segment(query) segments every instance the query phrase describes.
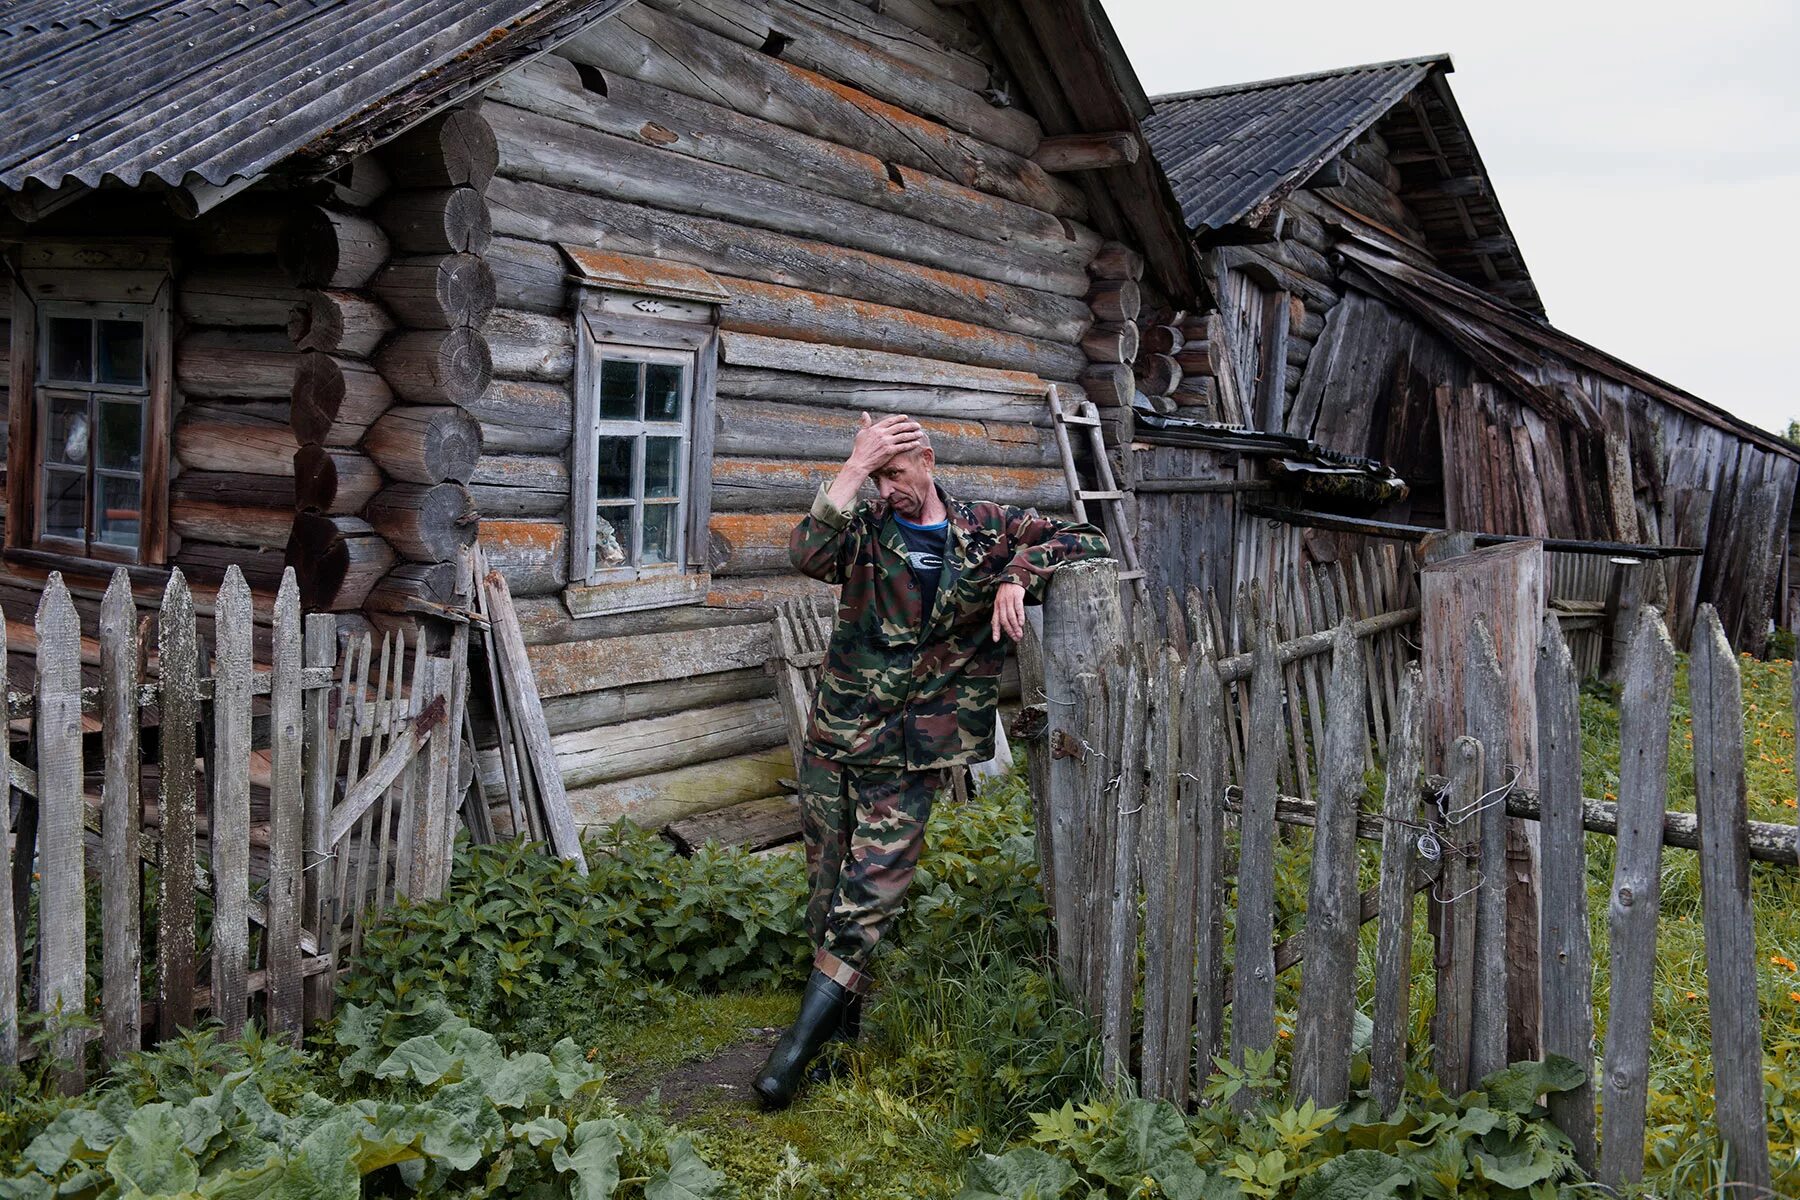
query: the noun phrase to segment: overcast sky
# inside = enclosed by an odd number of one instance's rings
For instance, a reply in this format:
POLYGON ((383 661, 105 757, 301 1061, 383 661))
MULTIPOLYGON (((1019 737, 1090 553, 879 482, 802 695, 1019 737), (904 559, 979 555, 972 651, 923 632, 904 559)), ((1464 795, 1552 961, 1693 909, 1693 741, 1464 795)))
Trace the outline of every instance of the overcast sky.
POLYGON ((1800 4, 1792 0, 1706 0, 1702 3, 1513 0, 1505 5, 1389 0, 1226 4, 1197 0, 1103 0, 1147 91, 1154 94, 1445 51, 1455 60, 1449 80, 1553 324, 1753 422, 1779 432, 1800 415, 1800 377, 1793 371, 1800 313, 1800 4))

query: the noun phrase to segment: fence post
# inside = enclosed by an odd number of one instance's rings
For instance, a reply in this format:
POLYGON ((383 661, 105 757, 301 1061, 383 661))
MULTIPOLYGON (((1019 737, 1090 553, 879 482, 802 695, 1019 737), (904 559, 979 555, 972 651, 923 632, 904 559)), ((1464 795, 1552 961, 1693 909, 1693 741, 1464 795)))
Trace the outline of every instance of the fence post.
POLYGON ((1668 783, 1668 759, 1675 650, 1658 612, 1646 609, 1627 657, 1621 696, 1619 818, 1609 915, 1610 988, 1603 1079, 1603 1106, 1607 1118, 1597 1177, 1612 1188, 1640 1180, 1644 1165, 1644 1124, 1654 991, 1655 947, 1660 897, 1660 862, 1668 783))
POLYGON ((248 1011, 249 918, 248 914, 250 813, 251 679, 253 668, 253 619, 251 594, 236 564, 228 567, 215 602, 214 737, 211 826, 214 902, 212 953, 212 1014, 223 1022, 226 1037, 236 1037, 243 1029, 248 1011))
POLYGON ((1182 662, 1174 646, 1164 641, 1151 648, 1147 714, 1143 829, 1139 845, 1145 896, 1145 933, 1144 1028, 1141 1077, 1143 1095, 1185 1104, 1191 1060, 1191 1007, 1194 976, 1192 936, 1182 925, 1192 923, 1192 909, 1183 902, 1184 880, 1191 886, 1192 824, 1179 810, 1178 784, 1182 662))
POLYGON ((1293 1089, 1296 1099, 1311 1098, 1319 1108, 1342 1105, 1348 1093, 1352 1012, 1356 1009, 1355 975, 1360 917, 1357 881, 1357 821, 1362 789, 1362 761, 1368 742, 1365 712, 1368 661, 1346 616, 1333 633, 1327 708, 1329 720, 1322 754, 1305 929, 1306 961, 1302 977, 1294 1039, 1293 1089))
MULTIPOLYGON (((1259 593, 1252 591, 1250 603, 1255 636, 1249 701, 1250 729, 1257 732, 1248 745, 1239 825, 1240 836, 1232 1006, 1233 1016, 1232 1065, 1243 1066, 1247 1052, 1265 1050, 1273 1044, 1275 1034, 1273 930, 1277 760, 1285 753, 1278 662, 1271 623, 1263 611, 1259 593)), ((1247 1106, 1256 1098, 1241 1091, 1236 1102, 1247 1106)))
POLYGON ((1581 737, 1578 683, 1574 665, 1555 616, 1546 613, 1542 624, 1538 665, 1539 785, 1543 853, 1542 976, 1545 1051, 1569 1058, 1581 1067, 1586 1080, 1576 1089, 1550 1094, 1547 1103, 1552 1118, 1571 1140, 1578 1164, 1590 1175, 1596 1163, 1593 1071, 1592 958, 1587 919, 1587 869, 1581 786, 1581 737))
POLYGON ((271 780, 270 791, 270 856, 265 954, 268 982, 268 1024, 270 1033, 299 1040, 304 1022, 300 949, 303 857, 303 829, 301 696, 302 628, 298 587, 293 568, 285 568, 273 615, 273 665, 270 711, 271 780))
MULTIPOLYGON (((1182 740, 1183 788, 1192 790, 1197 823, 1195 880, 1194 884, 1197 1000, 1194 1041, 1202 1077, 1211 1074, 1214 1057, 1221 1053, 1223 1024, 1223 912, 1224 856, 1223 797, 1227 779, 1226 730, 1223 689, 1215 659, 1215 631, 1208 629, 1196 639, 1196 651, 1186 676, 1184 709, 1185 727, 1182 740)), ((1189 601, 1197 617, 1203 613, 1192 594, 1189 601)))
POLYGON ((1379 883, 1379 915, 1371 1063, 1371 1092, 1379 1113, 1392 1113, 1402 1096, 1405 1079, 1405 1043, 1408 1026, 1414 903, 1414 861, 1419 840, 1418 819, 1422 745, 1420 675, 1417 663, 1408 663, 1400 687, 1387 760, 1379 883))
MULTIPOLYGON (((1472 616, 1483 613, 1495 638, 1494 650, 1501 669, 1507 738, 1501 745, 1483 744, 1490 779, 1505 780, 1517 770, 1517 787, 1536 787, 1535 667, 1539 626, 1544 612, 1544 559, 1540 542, 1518 542, 1457 553, 1467 536, 1459 533, 1438 540, 1444 558, 1427 547, 1427 564, 1421 570, 1421 662, 1425 680, 1427 764, 1441 762, 1452 739, 1464 728, 1466 636, 1472 616)), ((1506 1009, 1509 1015, 1505 1059, 1537 1058, 1540 1048, 1537 833, 1533 823, 1505 817, 1506 872, 1505 958, 1509 967, 1506 1009)))
POLYGON ((1752 1189, 1769 1189, 1771 1174, 1763 1099, 1762 1045, 1755 959, 1754 916, 1749 889, 1748 838, 1744 771, 1743 710, 1739 671, 1714 607, 1704 603, 1697 614, 1690 658, 1690 700, 1694 737, 1694 778, 1700 839, 1700 859, 1716 1121, 1728 1149, 1727 1177, 1752 1189))
POLYGON ((1434 1069, 1444 1093, 1455 1096, 1467 1090, 1472 1082, 1470 1072, 1476 919, 1472 880, 1476 877, 1473 859, 1466 849, 1471 841, 1484 767, 1484 750, 1478 739, 1460 736, 1446 753, 1447 766, 1445 840, 1439 886, 1434 890, 1441 907, 1434 1021, 1434 1069))
POLYGON ((1058 969, 1065 987, 1076 996, 1091 996, 1085 984, 1082 912, 1095 898, 1082 890, 1083 864, 1091 865, 1089 839, 1096 833, 1085 820, 1081 784, 1086 773, 1082 743, 1102 743, 1101 723, 1091 719, 1075 724, 1078 676, 1102 671, 1104 662, 1124 641, 1117 561, 1095 558, 1068 565, 1052 574, 1042 615, 1043 698, 1049 729, 1044 743, 1050 754, 1047 776, 1050 847, 1049 861, 1060 876, 1053 889, 1058 969))
MULTIPOLYGON (((302 926, 312 929, 318 952, 335 962, 336 927, 339 915, 328 896, 335 900, 336 863, 328 832, 331 811, 336 792, 337 750, 336 726, 332 720, 332 687, 320 687, 303 691, 301 699, 305 745, 303 838, 304 845, 302 926)), ((306 615, 304 624, 303 665, 328 671, 336 664, 336 619, 328 613, 306 615)), ((336 970, 326 970, 305 978, 303 1007, 306 1024, 316 1023, 330 1016, 336 970)), ((353 845, 348 834, 340 844, 345 853, 353 845)))
MULTIPOLYGON (((66 1017, 85 1013, 86 890, 83 836, 84 814, 80 700, 79 619, 59 573, 53 572, 37 613, 38 660, 36 725, 39 760, 40 848, 38 1009, 66 1017)), ((84 1031, 64 1025, 53 1043, 55 1055, 69 1062, 58 1078, 65 1093, 76 1094, 84 1087, 84 1031)))
POLYGON ((1476 898, 1475 966, 1470 1047, 1470 1069, 1473 1083, 1508 1064, 1509 981, 1515 965, 1509 960, 1504 792, 1510 789, 1506 748, 1510 739, 1504 681, 1488 623, 1479 612, 1469 622, 1463 697, 1466 729, 1485 747, 1500 747, 1498 752, 1485 754, 1481 788, 1472 819, 1479 850, 1476 898))
POLYGON ((105 750, 105 771, 102 795, 102 857, 103 985, 102 992, 103 1057, 110 1062, 141 1048, 141 872, 139 846, 141 814, 138 706, 140 675, 136 607, 127 573, 121 568, 115 572, 103 600, 100 619, 102 688, 101 709, 105 750))
POLYGON ((162 848, 159 870, 156 955, 158 971, 158 1039, 166 1039, 193 1023, 195 963, 196 794, 195 761, 198 712, 198 646, 192 597, 183 574, 175 569, 165 588, 158 624, 160 747, 160 831, 162 848))
MULTIPOLYGON (((1109 1082, 1117 1082, 1129 1073, 1138 955, 1138 839, 1144 801, 1144 754, 1146 735, 1147 650, 1143 640, 1122 648, 1119 667, 1108 678, 1118 682, 1107 708, 1109 725, 1116 735, 1108 738, 1110 758, 1102 764, 1109 781, 1101 788, 1101 812, 1114 829, 1110 887, 1105 897, 1109 910, 1102 960, 1101 1046, 1103 1071, 1109 1082)), ((1140 635, 1149 623, 1145 618, 1147 606, 1138 606, 1140 635)))

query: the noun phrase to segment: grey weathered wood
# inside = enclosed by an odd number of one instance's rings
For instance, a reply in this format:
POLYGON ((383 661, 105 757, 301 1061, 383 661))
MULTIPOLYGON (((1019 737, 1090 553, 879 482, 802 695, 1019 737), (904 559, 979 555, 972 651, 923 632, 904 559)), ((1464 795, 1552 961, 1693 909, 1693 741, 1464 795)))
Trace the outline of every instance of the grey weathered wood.
POLYGON ((1184 959, 1177 924, 1189 906, 1178 903, 1174 877, 1179 841, 1176 778, 1179 751, 1181 662, 1173 647, 1165 643, 1150 650, 1146 718, 1144 776, 1139 850, 1144 892, 1144 959, 1143 1037, 1140 1075, 1142 1095, 1174 1100, 1180 1079, 1187 1074, 1189 1017, 1186 1006, 1180 1008, 1180 1028, 1171 1030, 1171 1014, 1182 996, 1191 996, 1193 969, 1190 949, 1184 959))
POLYGON ((1083 886, 1082 864, 1087 861, 1087 842, 1094 829, 1082 818, 1085 810, 1081 785, 1086 773, 1084 753, 1054 756, 1059 737, 1067 749, 1104 741, 1099 711, 1077 712, 1078 677, 1102 670, 1102 652, 1124 640, 1117 562, 1103 558, 1073 563, 1052 575, 1043 610, 1043 696, 1024 695, 1024 703, 1045 703, 1051 756, 1047 767, 1053 860, 1069 885, 1056 887, 1053 912, 1058 941, 1058 967, 1065 985, 1079 995, 1083 952, 1080 912, 1092 899, 1083 886))
POLYGON ((1508 960, 1506 937, 1506 852, 1504 803, 1498 799, 1508 783, 1508 711, 1501 671, 1487 619, 1477 612, 1467 627, 1464 703, 1465 726, 1484 746, 1484 770, 1481 793, 1473 816, 1479 848, 1474 984, 1470 1062, 1472 1081, 1477 1081, 1507 1065, 1506 1025, 1508 960))
POLYGON ((427 655, 427 690, 426 703, 428 708, 441 707, 446 717, 436 727, 418 759, 423 775, 419 806, 415 818, 415 838, 413 846, 413 895, 425 898, 435 898, 441 894, 443 878, 447 876, 450 820, 449 774, 452 769, 451 745, 458 730, 448 718, 452 665, 449 659, 427 655))
MULTIPOLYGON (((364 842, 361 860, 367 863, 368 882, 358 884, 352 931, 352 960, 360 950, 364 926, 382 906, 386 890, 385 873, 388 830, 387 824, 388 804, 384 799, 377 816, 374 807, 364 816, 364 842)), ((388 699, 395 636, 384 632, 380 657, 377 663, 374 702, 366 716, 359 713, 356 740, 352 749, 353 757, 365 753, 371 764, 378 759, 384 746, 385 719, 378 716, 388 699)), ((347 777, 346 790, 354 784, 354 777, 347 777)))
MULTIPOLYGON (((1583 1068, 1588 1080, 1579 1087, 1549 1095, 1548 1106, 1553 1119, 1570 1139, 1578 1163, 1591 1175, 1595 1165, 1595 1120, 1593 1084, 1592 958, 1587 919, 1587 868, 1581 792, 1581 745, 1579 687, 1574 666, 1555 615, 1544 615, 1537 666, 1539 791, 1542 804, 1542 918, 1540 923, 1544 1051, 1569 1058, 1583 1068)), ((1657 735, 1666 746, 1666 732, 1657 735)))
MULTIPOLYGON (((330 718, 331 690, 315 689, 303 693, 301 719, 304 741, 302 926, 312 931, 322 952, 330 953, 335 937, 326 929, 334 880, 333 842, 326 835, 337 778, 337 743, 330 718)), ((336 619, 329 614, 309 614, 304 621, 302 654, 305 667, 329 674, 336 661, 336 619)), ((330 1016, 335 979, 329 972, 308 977, 305 984, 304 1020, 311 1025, 330 1016)))
MULTIPOLYGON (((1222 1051, 1224 991, 1222 986, 1223 956, 1224 829, 1222 799, 1227 779, 1224 741, 1228 738, 1223 707, 1223 688, 1218 678, 1211 637, 1196 637, 1196 654, 1189 666, 1184 687, 1183 777, 1181 781, 1184 807, 1191 799, 1194 815, 1195 868, 1191 892, 1194 910, 1196 1004, 1193 1043, 1203 1077, 1211 1073, 1213 1060, 1222 1051)), ((1196 598, 1190 598, 1190 610, 1199 615, 1196 598)))
MULTIPOLYGON (((335 773, 341 768, 346 789, 353 784, 358 764, 360 744, 357 729, 361 712, 366 708, 366 660, 372 637, 366 634, 346 642, 330 723, 330 759, 335 773), (347 743, 347 752, 339 755, 347 743)), ((351 890, 350 877, 356 873, 360 885, 366 878, 367 821, 363 822, 344 842, 333 846, 333 857, 326 869, 331 872, 332 894, 328 899, 329 911, 319 936, 323 939, 320 950, 337 958, 346 944, 344 926, 352 895, 360 896, 360 892, 351 890)))
POLYGON ((1247 746, 1240 830, 1234 969, 1232 1062, 1242 1066, 1247 1051, 1262 1051, 1273 1044, 1275 1035, 1273 942, 1276 763, 1285 750, 1285 734, 1280 717, 1281 693, 1273 630, 1256 599, 1254 633, 1254 667, 1250 686, 1249 727, 1256 733, 1247 746))
POLYGON ((1689 663, 1696 804, 1701 838, 1700 858, 1716 1122, 1727 1149, 1726 1177, 1753 1190, 1770 1187, 1771 1173, 1763 1094, 1763 1071, 1754 938, 1754 912, 1749 891, 1744 765, 1743 715, 1740 672, 1714 607, 1703 603, 1697 615, 1689 663))
POLYGON ((1109 719, 1119 732, 1117 756, 1105 766, 1112 776, 1104 790, 1104 810, 1114 829, 1112 865, 1103 955, 1104 961, 1101 1019, 1102 1070, 1108 1079, 1118 1083, 1129 1072, 1131 1056, 1131 1035, 1137 978, 1138 924, 1138 887, 1137 852, 1144 801, 1145 724, 1148 672, 1141 645, 1130 646, 1122 674, 1123 704, 1109 704, 1109 719))
POLYGON ((1605 1130, 1597 1178, 1612 1188, 1641 1180, 1644 1168, 1644 1135, 1654 995, 1655 948, 1660 895, 1662 828, 1668 788, 1668 753, 1675 652, 1660 615, 1652 608, 1644 610, 1626 659, 1620 702, 1620 812, 1609 913, 1609 994, 1602 1090, 1605 1130))
POLYGON ((1348 1096, 1351 1018, 1356 1009, 1356 968, 1359 919, 1356 830, 1362 787, 1361 761, 1369 737, 1364 716, 1367 685, 1364 650, 1345 620, 1336 627, 1327 705, 1329 720, 1320 766, 1319 794, 1306 921, 1308 963, 1302 977, 1295 1035, 1293 1088, 1296 1098, 1310 1097, 1320 1108, 1341 1105, 1348 1096))
POLYGON ((501 675, 510 708, 520 720, 526 749, 540 794, 542 812, 549 825, 551 846, 560 857, 576 862, 579 873, 586 875, 586 863, 550 741, 535 680, 505 578, 498 571, 489 570, 484 581, 494 635, 502 665, 501 675))
MULTIPOLYGON (((59 1014, 64 1020, 86 1013, 85 970, 86 931, 80 690, 80 621, 59 572, 53 572, 37 614, 37 740, 40 825, 38 855, 39 880, 38 1011, 59 1014)), ((84 1031, 59 1022, 53 1051, 69 1064, 58 1073, 62 1089, 72 1095, 84 1087, 84 1031)))
POLYGON ((163 851, 158 873, 156 961, 158 969, 158 1037, 165 1040, 193 1023, 195 964, 195 733, 198 714, 198 649, 192 596, 185 579, 177 569, 166 584, 158 625, 158 654, 161 677, 160 710, 160 829, 163 851))
POLYGON ((1064 743, 1079 768, 1071 778, 1068 804, 1076 838, 1062 843, 1072 850, 1071 887, 1062 890, 1071 897, 1071 953, 1076 974, 1072 988, 1086 1014, 1097 1019, 1100 1012, 1104 963, 1102 945, 1111 863, 1112 822, 1105 818, 1103 807, 1110 794, 1104 789, 1116 740, 1108 720, 1107 673, 1085 672, 1072 679, 1067 714, 1072 742, 1064 743))
POLYGON ((1040 880, 1045 903, 1053 918, 1059 911, 1056 897, 1059 883, 1049 780, 1048 705, 1042 698, 1045 688, 1042 630, 1043 609, 1040 605, 1027 608, 1025 634, 1018 644, 1022 706, 1027 708, 1041 706, 1046 718, 1043 735, 1029 746, 1027 761, 1027 777, 1033 808, 1033 825, 1040 880))
MULTIPOLYGON (((423 739, 415 736, 409 745, 389 745, 389 755, 402 759, 392 788, 396 813, 392 866, 395 897, 411 898, 414 886, 413 847, 417 829, 417 807, 420 801, 421 783, 418 766, 423 739)), ((411 681, 404 704, 408 729, 415 733, 424 724, 427 685, 427 657, 422 630, 414 645, 411 681)), ((371 768, 371 777, 363 782, 368 785, 381 768, 371 768)), ((404 659, 398 666, 404 678, 404 659)))
POLYGON ((287 569, 276 598, 273 629, 273 676, 270 706, 270 823, 269 880, 266 893, 269 918, 265 942, 268 977, 268 1025, 271 1033, 299 1041, 304 1020, 300 946, 304 884, 305 815, 301 679, 303 635, 298 584, 292 568, 287 569))
POLYGON ((1419 842, 1419 781, 1422 768, 1422 721, 1421 676, 1417 663, 1408 663, 1400 688, 1388 750, 1383 812, 1373 1034, 1371 1050, 1371 1094, 1380 1113, 1391 1113, 1402 1098, 1405 1078, 1414 910, 1414 862, 1419 842))
MULTIPOLYGON (((18 1028, 19 958, 14 922, 11 800, 14 787, 11 783, 13 766, 9 737, 0 737, 0 814, 0 1067, 11 1066, 18 1061, 18 1028)), ((10 729, 10 690, 7 672, 6 622, 0 619, 0 730, 10 729)))
POLYGON ((250 826, 251 676, 253 672, 253 617, 250 591, 236 565, 228 568, 215 602, 214 747, 212 762, 210 829, 213 899, 211 1002, 213 1016, 221 1021, 226 1037, 238 1037, 248 1017, 250 826))
POLYGON ((1478 739, 1462 736, 1448 748, 1445 811, 1450 818, 1434 836, 1442 843, 1443 872, 1434 893, 1442 904, 1434 1032, 1434 1071, 1447 1094, 1460 1094, 1471 1086, 1471 1045, 1477 915, 1474 889, 1479 885, 1476 811, 1484 768, 1485 753, 1478 739))
MULTIPOLYGON (((106 763, 102 795, 102 856, 103 985, 102 992, 103 1057, 109 1062, 142 1048, 141 913, 139 843, 141 815, 138 708, 140 676, 137 613, 127 572, 116 570, 104 598, 100 615, 103 721, 106 763)), ((5 728, 5 707, 0 701, 0 728, 5 728)))

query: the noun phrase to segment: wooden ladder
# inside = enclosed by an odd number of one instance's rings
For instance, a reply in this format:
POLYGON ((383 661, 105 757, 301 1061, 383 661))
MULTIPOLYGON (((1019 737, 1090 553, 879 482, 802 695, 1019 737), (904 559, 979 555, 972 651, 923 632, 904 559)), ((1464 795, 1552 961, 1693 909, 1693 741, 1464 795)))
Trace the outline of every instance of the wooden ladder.
POLYGON ((1054 433, 1075 517, 1079 522, 1089 522, 1087 504, 1092 503, 1103 506, 1103 530, 1126 568, 1118 573, 1122 583, 1128 583, 1137 600, 1145 599, 1147 590, 1146 572, 1141 568, 1125 507, 1129 496, 1117 486, 1106 451, 1097 406, 1085 397, 1066 409, 1058 386, 1053 384, 1046 390, 1054 433), (1095 466, 1098 488, 1084 488, 1078 472, 1069 431, 1071 426, 1085 429, 1095 466))

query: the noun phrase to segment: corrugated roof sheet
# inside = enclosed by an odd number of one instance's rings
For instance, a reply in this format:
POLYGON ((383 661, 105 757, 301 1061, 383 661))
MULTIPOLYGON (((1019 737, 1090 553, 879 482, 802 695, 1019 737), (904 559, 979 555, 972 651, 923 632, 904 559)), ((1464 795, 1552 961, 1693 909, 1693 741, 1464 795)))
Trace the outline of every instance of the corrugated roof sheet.
POLYGON ((72 180, 93 188, 110 179, 135 188, 151 177, 171 186, 257 177, 298 150, 320 153, 324 136, 353 122, 366 133, 370 113, 399 96, 417 103, 440 75, 478 73, 484 63, 517 58, 519 35, 567 25, 564 36, 626 0, 413 0, 407 3, 333 0, 17 0, 0 8, 0 110, 8 114, 0 133, 0 188, 19 192, 31 181, 56 190, 72 180))
POLYGON ((1169 179, 1190 229, 1217 230, 1238 220, 1290 183, 1303 180, 1384 114, 1448 57, 1439 55, 1154 97, 1143 128, 1153 153, 1169 179))

